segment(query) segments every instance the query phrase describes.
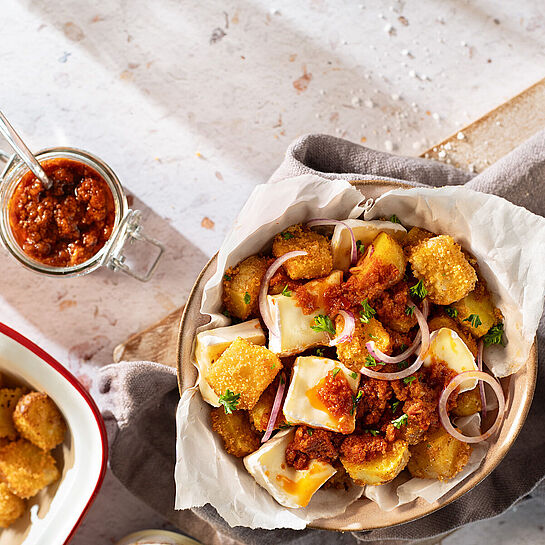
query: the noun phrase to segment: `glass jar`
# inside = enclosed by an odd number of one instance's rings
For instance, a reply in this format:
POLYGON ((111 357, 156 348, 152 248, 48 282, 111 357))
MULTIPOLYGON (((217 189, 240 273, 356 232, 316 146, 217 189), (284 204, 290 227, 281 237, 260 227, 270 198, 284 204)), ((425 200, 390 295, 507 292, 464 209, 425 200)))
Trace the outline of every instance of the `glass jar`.
POLYGON ((5 247, 24 266, 38 273, 54 276, 70 277, 86 275, 100 267, 105 266, 115 271, 121 271, 141 281, 148 281, 155 270, 164 251, 164 246, 159 242, 143 234, 141 212, 129 209, 126 195, 120 182, 113 170, 99 158, 83 150, 65 147, 44 149, 35 155, 38 161, 62 158, 82 163, 92 168, 104 179, 111 191, 115 206, 115 218, 112 234, 103 247, 87 261, 77 265, 62 267, 57 267, 44 264, 28 256, 17 243, 10 225, 9 210, 11 198, 22 176, 28 172, 28 168, 17 155, 9 156, 0 151, 0 161, 7 163, 0 176, 0 236, 5 247), (148 245, 148 250, 153 249, 154 254, 145 271, 137 273, 127 262, 125 251, 128 246, 137 242, 148 245))

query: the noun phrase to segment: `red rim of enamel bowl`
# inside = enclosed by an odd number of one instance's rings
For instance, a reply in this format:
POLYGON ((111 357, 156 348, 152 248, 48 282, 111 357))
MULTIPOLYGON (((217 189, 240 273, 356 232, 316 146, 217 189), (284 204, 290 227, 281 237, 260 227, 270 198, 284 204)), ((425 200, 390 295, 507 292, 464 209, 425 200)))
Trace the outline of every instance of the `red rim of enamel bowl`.
POLYGON ((74 526, 63 543, 66 545, 70 542, 95 499, 102 485, 106 472, 108 456, 108 443, 105 425, 99 409, 90 395, 84 388, 75 376, 50 355, 34 343, 21 334, 0 322, 0 332, 18 343, 32 352, 50 366, 52 367, 61 375, 77 390, 89 407, 95 419, 100 434, 102 446, 102 454, 101 467, 98 479, 94 489, 84 508, 74 526))

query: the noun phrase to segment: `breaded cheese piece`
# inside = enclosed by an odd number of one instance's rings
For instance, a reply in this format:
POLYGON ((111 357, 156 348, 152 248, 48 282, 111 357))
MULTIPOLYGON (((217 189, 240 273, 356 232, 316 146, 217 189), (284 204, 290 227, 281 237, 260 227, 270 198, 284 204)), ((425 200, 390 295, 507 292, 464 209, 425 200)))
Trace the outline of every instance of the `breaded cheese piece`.
POLYGON ((306 507, 314 494, 326 481, 336 473, 336 469, 331 464, 312 459, 307 470, 297 470, 287 465, 285 457, 286 446, 293 440, 294 428, 280 432, 262 446, 255 452, 244 458, 244 464, 249 473, 254 477, 257 483, 268 491, 279 504, 289 508, 306 507))
POLYGON ((60 473, 51 454, 42 450, 24 439, 20 439, 0 448, 0 477, 7 485, 10 491, 19 497, 25 499, 33 496, 60 477, 60 473))
POLYGON ((295 225, 288 228, 284 231, 276 235, 273 241, 273 253, 276 258, 280 257, 286 253, 293 251, 300 250, 306 251, 308 255, 295 257, 287 261, 283 266, 291 280, 304 279, 320 278, 329 274, 333 267, 333 262, 330 242, 326 237, 309 229, 304 228, 300 225, 295 225))
POLYGON ((13 420, 16 428, 20 435, 43 450, 50 450, 59 444, 63 442, 66 431, 66 423, 61 413, 56 405, 47 394, 39 392, 32 392, 21 397, 18 402, 13 414, 13 420))
POLYGON ((13 420, 13 413, 19 399, 24 393, 24 388, 2 388, 0 391, 0 437, 4 437, 13 440, 17 438, 17 432, 13 420))
POLYGON ((254 407, 261 395, 282 368, 282 364, 277 355, 264 347, 255 345, 238 336, 216 361, 211 366, 206 376, 207 381, 218 397, 224 394, 228 388, 233 394, 241 394, 236 409, 250 409, 254 407))
POLYGON ((251 429, 247 411, 237 410, 230 414, 226 414, 222 406, 211 410, 211 415, 212 429, 222 438, 225 449, 228 453, 238 457, 243 457, 257 450, 260 445, 260 436, 251 429))
POLYGON ((464 255, 459 245, 449 235, 441 235, 424 240, 412 250, 409 259, 415 277, 422 280, 430 301, 436 304, 449 305, 461 299, 474 289, 477 281, 476 271, 470 264, 464 255))
MULTIPOLYGON (((356 317, 354 330, 351 340, 337 345, 337 356, 342 363, 351 370, 359 373, 361 368, 367 363, 366 358, 370 355, 365 344, 373 340, 376 348, 387 354, 391 353, 393 347, 390 335, 386 329, 382 326, 381 322, 374 318, 370 318, 367 323, 363 323, 356 317)), ((336 320, 337 333, 339 333, 343 325, 342 317, 338 316, 336 320)))
MULTIPOLYGON (((423 366, 427 367, 431 365, 435 362, 441 362, 458 374, 468 371, 473 371, 478 369, 474 356, 464 342, 456 332, 447 328, 442 328, 431 333, 430 338, 430 345, 424 356, 423 366)), ((460 385, 459 390, 460 393, 471 390, 477 386, 478 381, 474 379, 465 381, 460 385)))
MULTIPOLYGON (((384 232, 390 235, 398 241, 401 241, 407 232, 405 228, 400 224, 388 221, 376 220, 367 221, 356 219, 347 219, 343 221, 352 231, 356 240, 360 242, 367 247, 376 237, 380 232, 384 232)), ((347 228, 341 225, 336 225, 331 241, 331 245, 333 256, 333 268, 347 272, 351 265, 352 238, 347 228)))
MULTIPOLYGON (((231 344, 238 337, 245 339, 252 344, 257 345, 265 345, 266 339, 264 332, 258 319, 255 319, 229 326, 207 330, 197 334, 195 348, 195 359, 201 376, 206 376, 211 366, 231 344)), ((205 380, 199 380, 199 387, 204 400, 214 406, 219 406, 218 397, 205 380)))
POLYGON ((25 504, 24 500, 13 494, 5 483, 0 482, 0 528, 7 528, 25 513, 25 504))
MULTIPOLYGON (((268 310, 275 327, 269 332, 269 349, 280 356, 294 355, 314 346, 329 344, 330 336, 326 331, 317 331, 311 328, 315 325, 315 318, 319 315, 326 315, 325 309, 321 308, 310 314, 305 314, 294 296, 287 297, 282 294, 267 296, 268 310)), ((316 298, 317 304, 324 305, 323 294, 327 288, 342 283, 342 271, 334 271, 326 278, 310 281, 303 287, 316 298)))
POLYGON ((352 395, 356 396, 360 377, 358 373, 352 372, 338 361, 316 356, 301 356, 296 359, 293 367, 290 385, 283 406, 284 415, 287 421, 294 424, 304 424, 312 427, 325 429, 345 434, 352 433, 355 427, 355 411, 350 414, 343 415, 339 417, 331 413, 316 395, 315 389, 330 371, 338 369, 337 374, 342 373, 352 391, 352 395))

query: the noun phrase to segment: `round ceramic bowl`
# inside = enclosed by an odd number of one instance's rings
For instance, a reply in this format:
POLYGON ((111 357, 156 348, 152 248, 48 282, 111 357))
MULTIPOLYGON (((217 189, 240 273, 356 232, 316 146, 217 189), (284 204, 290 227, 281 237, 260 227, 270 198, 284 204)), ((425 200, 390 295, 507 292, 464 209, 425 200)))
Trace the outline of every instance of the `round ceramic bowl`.
POLYGON ((0 371, 10 383, 21 384, 31 389, 46 393, 55 403, 63 415, 68 427, 64 442, 53 451, 62 477, 27 501, 27 512, 11 526, 0 532, 0 545, 17 545, 68 544, 96 496, 102 484, 106 470, 108 450, 105 426, 99 410, 90 396, 73 375, 39 347, 15 331, 0 322, 0 371))
MULTIPOLYGON (((533 396, 537 375, 537 351, 535 341, 527 362, 517 373, 501 380, 504 392, 508 393, 507 399, 506 416, 499 432, 494 438, 483 462, 476 471, 440 499, 432 503, 419 499, 388 512, 382 510, 373 502, 365 498, 358 500, 349 506, 346 512, 339 516, 314 521, 311 526, 315 528, 342 531, 357 531, 383 528, 409 522, 427 515, 449 504, 477 485, 495 469, 504 457, 514 442, 520 431, 528 413, 533 396)), ((192 348, 197 328, 209 322, 208 317, 201 315, 200 308, 204 286, 216 270, 216 255, 206 265, 197 279, 187 301, 180 325, 178 341, 178 379, 180 392, 194 385, 197 377, 197 372, 191 361, 192 348)), ((366 197, 375 199, 387 191, 408 186, 379 180, 353 181, 355 188, 362 190, 366 197)))

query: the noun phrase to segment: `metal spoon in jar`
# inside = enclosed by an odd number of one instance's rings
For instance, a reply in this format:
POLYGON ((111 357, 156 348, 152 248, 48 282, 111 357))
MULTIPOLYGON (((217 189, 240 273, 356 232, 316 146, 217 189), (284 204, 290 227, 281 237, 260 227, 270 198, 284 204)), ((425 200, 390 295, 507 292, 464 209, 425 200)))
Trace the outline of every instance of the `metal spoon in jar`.
POLYGON ((4 115, 0 110, 0 132, 6 139, 17 154, 33 173, 42 183, 45 189, 48 190, 52 187, 53 183, 51 179, 47 175, 37 160, 8 121, 4 115))

